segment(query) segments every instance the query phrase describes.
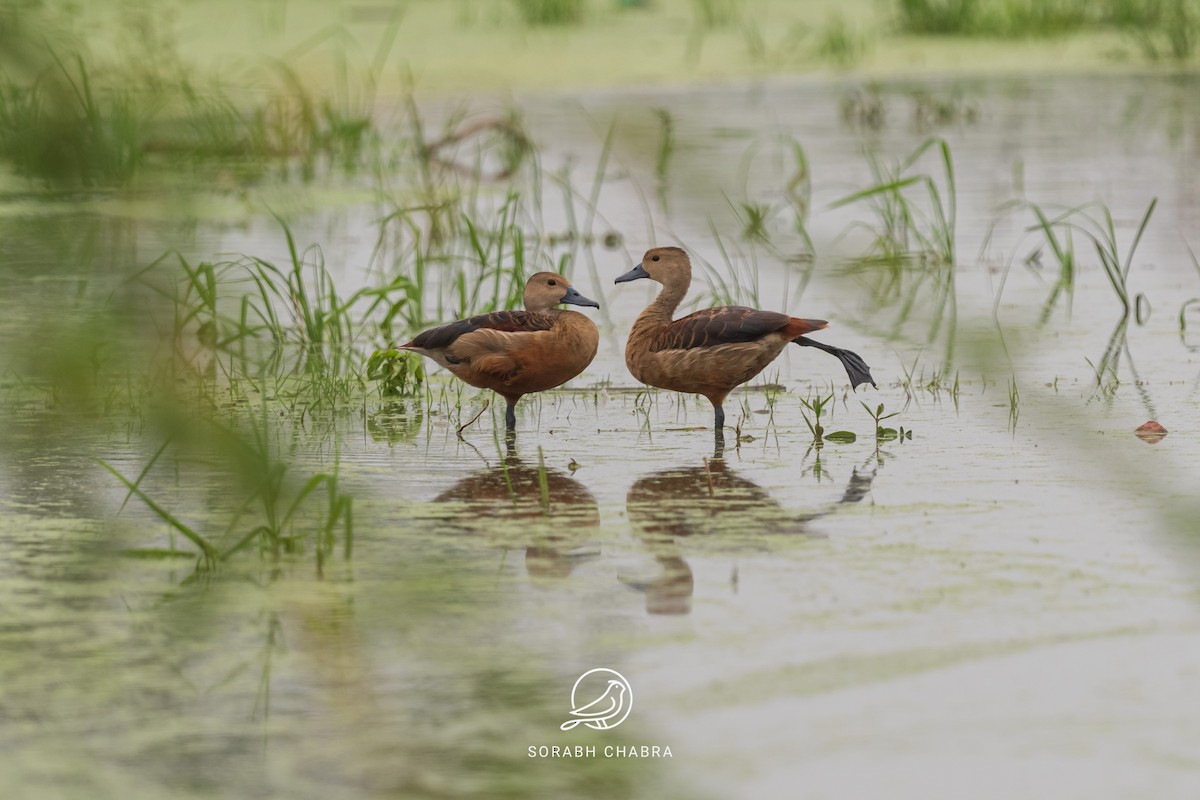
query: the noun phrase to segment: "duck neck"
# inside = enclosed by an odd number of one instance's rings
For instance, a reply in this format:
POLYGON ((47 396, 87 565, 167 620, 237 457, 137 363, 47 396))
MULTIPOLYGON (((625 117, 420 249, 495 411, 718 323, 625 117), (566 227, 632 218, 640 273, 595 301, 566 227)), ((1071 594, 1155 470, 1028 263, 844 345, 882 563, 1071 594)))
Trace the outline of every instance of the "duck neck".
POLYGON ((662 290, 655 299, 642 313, 639 318, 639 323, 643 321, 650 324, 659 325, 666 325, 673 321, 674 314, 687 292, 687 283, 682 284, 664 285, 662 290))

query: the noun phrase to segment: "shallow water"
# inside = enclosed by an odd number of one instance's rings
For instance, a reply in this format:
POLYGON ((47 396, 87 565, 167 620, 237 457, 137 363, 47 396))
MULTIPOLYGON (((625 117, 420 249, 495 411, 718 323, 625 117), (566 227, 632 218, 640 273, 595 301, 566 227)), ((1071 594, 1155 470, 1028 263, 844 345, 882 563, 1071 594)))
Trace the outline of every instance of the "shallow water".
MULTIPOLYGON (((82 430, 45 411, 70 409, 70 398, 35 401, 9 378, 5 397, 22 398, 6 418, 0 605, 0 788, 6 796, 476 796, 953 797, 1190 797, 1198 777, 1200 618, 1196 611, 1199 355, 1176 321, 1183 301, 1200 293, 1184 241, 1200 244, 1194 174, 1198 124, 1194 78, 1023 79, 881 87, 888 123, 877 131, 845 122, 839 108, 851 85, 769 83, 702 90, 518 97, 548 173, 567 161, 589 182, 610 119, 619 120, 595 226, 623 234, 621 249, 589 251, 575 269, 576 286, 604 304, 601 354, 572 390, 522 402, 515 459, 502 463, 495 407, 456 438, 485 397, 466 392, 461 410, 439 395, 421 416, 367 392, 360 407, 279 423, 293 464, 326 469, 335 458, 356 506, 352 554, 245 556, 214 573, 196 572, 193 558, 123 559, 114 550, 166 546, 170 533, 136 498, 117 514, 126 493, 92 458, 135 476, 160 444, 152 414, 115 408, 82 430), (731 428, 717 457, 707 402, 665 393, 639 395, 622 365, 622 333, 651 294, 650 287, 610 285, 651 241, 676 242, 720 266, 708 220, 739 253, 739 281, 757 280, 760 304, 835 321, 821 339, 862 353, 880 385, 848 395, 835 360, 801 349, 764 374, 787 391, 745 391, 726 402, 731 428), (926 338, 934 312, 925 293, 901 316, 906 293, 871 295, 871 277, 845 271, 865 242, 844 230, 866 211, 828 204, 869 182, 863 146, 903 158, 930 133, 912 123, 914 89, 966 97, 979 114, 936 129, 952 146, 958 186, 957 332, 926 338), (1000 205, 1016 197, 1070 206, 1101 198, 1112 209, 1124 247, 1152 196, 1159 204, 1129 276, 1153 307, 1147 323, 1127 322, 1115 389, 1097 388, 1095 370, 1122 316, 1090 245, 1079 236, 1080 275, 1070 317, 1061 305, 1038 326, 1053 274, 1021 264, 1038 244, 1022 234, 1029 215, 1000 225, 982 259, 976 258, 1000 205), (803 143, 812 169, 815 277, 801 292, 801 269, 758 249, 755 270, 724 196, 778 203, 788 170, 781 131, 803 143), (620 730, 560 732, 576 676, 599 665, 622 672, 637 702, 620 730), (671 760, 530 760, 527 746, 576 743, 669 745, 671 760), (812 448, 799 401, 835 385, 829 430, 850 429, 858 441, 812 448), (660 192, 655 174, 655 107, 670 111, 678 142, 660 192), (884 405, 914 438, 877 444, 860 401, 884 405), (1172 432, 1152 446, 1131 433, 1151 416, 1172 432), (763 155, 741 166, 752 144, 763 155)), ((173 247, 205 257, 234 251, 277 257, 283 244, 265 216, 239 226, 204 218, 193 227, 127 218, 121 204, 90 200, 43 204, 4 216, 5 370, 16 377, 36 358, 20 331, 48 317, 66 292, 119 291, 124 273, 173 247)), ((303 240, 320 242, 339 279, 361 280, 376 208, 343 203, 294 218, 303 240)), ((198 462, 179 461, 148 474, 147 492, 195 524, 221 524, 232 485, 198 462)), ((782 254, 800 249, 784 213, 769 224, 782 254)), ((568 227, 548 201, 542 234, 568 227)))

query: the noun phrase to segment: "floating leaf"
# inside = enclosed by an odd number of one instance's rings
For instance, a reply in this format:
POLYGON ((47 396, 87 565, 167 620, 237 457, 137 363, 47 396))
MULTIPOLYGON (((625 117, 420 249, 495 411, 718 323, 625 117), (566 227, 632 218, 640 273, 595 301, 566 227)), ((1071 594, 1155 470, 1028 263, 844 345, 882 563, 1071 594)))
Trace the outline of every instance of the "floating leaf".
POLYGON ((1168 431, 1161 424, 1154 420, 1149 420, 1134 431, 1135 435, 1150 444, 1157 444, 1167 435, 1168 431))
POLYGON ((899 435, 897 430, 892 428, 878 428, 876 434, 878 440, 885 441, 891 441, 897 439, 899 435))
POLYGON ((830 433, 825 436, 825 440, 836 443, 846 444, 855 442, 857 437, 853 432, 841 430, 830 433))

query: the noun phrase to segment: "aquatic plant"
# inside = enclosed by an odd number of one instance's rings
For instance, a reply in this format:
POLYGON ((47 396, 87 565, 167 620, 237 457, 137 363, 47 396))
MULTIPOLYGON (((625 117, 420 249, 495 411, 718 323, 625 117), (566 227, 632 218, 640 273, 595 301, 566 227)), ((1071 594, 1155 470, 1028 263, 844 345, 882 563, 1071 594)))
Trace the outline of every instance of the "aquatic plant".
POLYGON ((1116 295, 1122 304, 1125 316, 1128 316, 1132 309, 1127 283, 1134 255, 1158 202, 1156 196, 1151 201, 1139 224, 1132 241, 1123 259, 1117 240, 1114 222, 1111 212, 1105 204, 1097 204, 1103 218, 1099 219, 1082 212, 1085 219, 1090 223, 1090 227, 1079 228, 1092 239, 1104 270, 1116 295))
MULTIPOLYGON (((877 442, 884 442, 902 438, 902 434, 895 429, 883 427, 881 423, 885 420, 898 416, 900 412, 887 413, 884 404, 880 402, 873 410, 866 402, 859 402, 874 422, 874 435, 877 442)), ((906 438, 911 439, 911 431, 903 431, 906 438)))
POLYGON ((1001 37, 1055 36, 1078 31, 1112 29, 1129 35, 1147 57, 1153 60, 1167 59, 1184 60, 1193 56, 1200 29, 1200 11, 1192 0, 898 0, 896 20, 900 31, 914 34, 1001 37))
MULTIPOLYGON (((1071 232, 1081 234, 1091 241, 1105 275, 1122 308, 1122 316, 1127 317, 1137 311, 1137 299, 1130 296, 1128 280, 1136 251, 1145 233, 1158 201, 1153 197, 1141 218, 1127 250, 1123 252, 1117 238, 1116 227, 1111 211, 1105 203, 1097 202, 1072 207, 1050 217, 1042 207, 1034 203, 1020 202, 1012 204, 1008 208, 1027 209, 1033 212, 1036 222, 1025 230, 1040 233, 1057 265, 1057 278, 1043 306, 1041 318, 1044 323, 1060 298, 1065 297, 1069 314, 1078 276, 1079 264, 1071 232)), ((1024 258, 1027 266, 1041 267, 1041 248, 1024 258)), ((1008 278, 1007 267, 996 294, 995 307, 997 308, 1008 278)), ((986 250, 996 225, 994 221, 981 249, 986 250)))
POLYGON ((1020 411, 1020 395, 1017 383, 1016 374, 1011 376, 1008 388, 1008 404, 1009 408, 1008 421, 1009 429, 1015 431, 1019 417, 1020 411))
MULTIPOLYGON (((726 194, 725 199, 741 231, 741 238, 753 246, 760 245, 767 249, 774 258, 794 263, 811 262, 815 255, 815 247, 808 231, 808 219, 811 208, 812 192, 811 172, 804 146, 796 138, 785 135, 774 135, 749 145, 739 160, 738 172, 744 198, 736 202, 726 194), (764 157, 769 163, 769 174, 778 177, 778 183, 773 187, 751 192, 750 174, 764 157), (790 218, 791 231, 799 238, 799 247, 789 239, 783 224, 769 225, 774 221, 790 218)), ((805 268, 802 275, 802 282, 795 299, 801 294, 811 275, 811 270, 805 268)))
POLYGON ((944 393, 948 394, 954 403, 957 410, 960 391, 959 371, 955 371, 953 381, 949 383, 947 370, 940 368, 935 368, 928 376, 923 366, 918 374, 917 369, 921 358, 919 354, 911 365, 900 364, 905 377, 900 382, 909 401, 916 399, 916 392, 922 391, 930 395, 936 400, 944 393))
POLYGON ((817 36, 816 51, 818 56, 833 63, 841 69, 848 69, 861 59, 867 48, 867 41, 846 19, 844 15, 837 12, 827 19, 817 36))
POLYGON ((350 558, 353 546, 353 500, 340 489, 336 461, 331 471, 317 472, 302 480, 295 478, 292 466, 275 455, 277 445, 264 403, 260 417, 249 419, 246 429, 241 431, 212 419, 202 420, 198 426, 187 425, 165 441, 133 480, 104 460, 96 461, 130 491, 126 498, 137 497, 160 519, 199 548, 203 566, 212 567, 257 542, 260 553, 274 555, 297 552, 311 539, 319 568, 331 553, 340 534, 345 557, 350 558), (168 509, 167 503, 151 496, 142 486, 149 474, 170 446, 183 449, 214 447, 221 458, 216 462, 233 488, 238 486, 227 522, 222 529, 199 530, 168 509))
POLYGON ((897 22, 902 32, 923 34, 1015 37, 1052 36, 1090 27, 1101 27, 1108 23, 1106 3, 1086 0, 899 0, 897 22))
POLYGON ((767 224, 774 215, 778 212, 778 208, 774 208, 768 204, 759 202, 745 201, 735 205, 726 198, 742 229, 741 235, 743 239, 750 240, 765 244, 770 243, 770 235, 767 229, 767 224))
POLYGON ((707 278, 708 292, 704 299, 715 305, 737 305, 760 307, 759 289, 760 285, 757 252, 754 241, 748 242, 748 247, 744 250, 735 243, 729 245, 718 231, 715 225, 710 221, 709 228, 722 262, 720 268, 697 255, 696 260, 702 267, 707 278), (748 268, 738 265, 748 261, 748 268))
POLYGON ((957 91, 951 91, 945 93, 919 89, 907 93, 912 105, 912 118, 914 126, 919 132, 939 127, 952 125, 973 124, 979 120, 980 111, 974 102, 957 91))
POLYGON ((250 304, 251 311, 257 315, 265 328, 277 342, 283 342, 293 335, 298 335, 302 343, 314 347, 349 342, 354 336, 354 327, 350 310, 360 295, 356 293, 345 300, 340 296, 334 281, 326 266, 319 246, 313 244, 303 251, 299 250, 289 226, 283 219, 277 217, 286 241, 289 259, 286 268, 252 255, 244 262, 257 289, 257 300, 250 304), (280 307, 291 317, 285 323, 280 307))
POLYGON ((657 392, 647 389, 641 389, 636 392, 634 399, 634 415, 640 419, 640 423, 639 430, 650 436, 652 435, 651 421, 650 414, 657 392))
POLYGON ((1133 0, 1110 0, 1112 7, 1110 12, 1115 23, 1127 30, 1147 58, 1154 61, 1166 60, 1183 61, 1191 59, 1195 54, 1197 43, 1200 39, 1200 9, 1194 0, 1150 0, 1146 3, 1133 0))
POLYGON ((411 396, 417 393, 425 380, 424 367, 419 356, 393 347, 374 351, 368 359, 366 367, 367 380, 376 381, 381 395, 387 397, 396 397, 411 396))
POLYGON ((22 85, 0 76, 0 156, 11 164, 19 174, 55 181, 91 185, 129 180, 143 159, 143 119, 132 93, 128 91, 96 92, 87 64, 80 55, 64 60, 55 55, 49 74, 29 85, 22 85))
MULTIPOLYGON (((1034 204, 1029 204, 1038 219, 1038 225, 1041 230, 1058 266, 1058 278, 1043 306, 1042 323, 1046 322, 1059 297, 1065 296, 1069 317, 1074 294, 1076 271, 1076 259, 1070 227, 1064 231, 1064 238, 1060 241, 1054 226, 1040 207, 1034 204)), ((1036 257, 1035 253, 1027 262, 1036 257)))
MULTIPOLYGON (((808 230, 808 219, 812 206, 812 176, 806 151, 799 141, 792 138, 789 142, 794 165, 786 185, 784 193, 794 214, 794 230, 801 240, 806 250, 798 256, 810 260, 815 257, 815 247, 808 230)), ((804 283, 811 276, 811 272, 806 272, 804 283)))
MULTIPOLYGON (((183 63, 171 37, 158 30, 168 26, 159 19, 130 20, 130 28, 141 32, 115 55, 101 59, 79 44, 54 37, 63 49, 49 48, 49 59, 20 59, 25 69, 0 71, 0 157, 10 162, 19 174, 51 182, 88 185, 122 185, 152 165, 213 164, 242 173, 258 173, 269 162, 299 165, 303 177, 315 176, 319 158, 352 170, 374 135, 374 90, 400 22, 396 11, 385 28, 372 65, 359 69, 351 66, 344 47, 335 51, 336 84, 330 93, 319 93, 285 62, 274 63, 271 69, 245 75, 246 84, 232 89, 183 63), (255 103, 235 102, 235 96, 263 98, 255 103)), ((124 13, 149 17, 159 13, 148 4, 130 4, 124 13)), ((315 38, 309 47, 337 38, 328 30, 315 38)), ((7 16, 0 20, 0 30, 8 26, 7 16)))
POLYGON ((869 287, 876 307, 892 309, 889 315, 880 317, 880 327, 892 336, 899 336, 906 325, 915 321, 926 327, 923 335, 927 344, 944 339, 946 368, 952 363, 957 332, 956 235, 957 199, 954 166, 947 142, 933 136, 897 164, 887 164, 871 151, 867 155, 876 183, 833 202, 834 208, 865 202, 875 217, 872 221, 852 221, 842 236, 862 229, 870 238, 866 252, 846 268, 869 287), (911 174, 920 159, 932 150, 942 171, 940 182, 928 173, 911 174))
POLYGON ((729 26, 741 19, 743 0, 691 0, 694 22, 700 28, 708 30, 729 26))
POLYGON ((977 12, 978 0, 897 0, 898 27, 904 32, 926 34, 961 34, 970 32, 975 24, 977 12))
MULTIPOLYGON (((1188 330, 1191 325, 1200 323, 1200 297, 1194 297, 1186 300, 1181 304, 1178 320, 1181 341, 1192 350, 1194 346, 1189 344, 1188 330)), ((1190 245, 1185 242, 1191 262, 1200 277, 1200 262, 1190 245)))
POLYGON ((586 8, 585 0, 512 0, 523 21, 532 25, 562 25, 575 24, 582 21, 586 8))
POLYGON ((551 502, 547 470, 545 464, 543 449, 539 445, 538 450, 537 482, 538 484, 539 501, 543 515, 549 515, 551 502))
POLYGON ((887 122, 887 108, 879 83, 872 82, 843 93, 840 103, 840 111, 843 124, 851 128, 873 131, 883 130, 887 122))
POLYGON ((851 432, 843 430, 826 433, 821 421, 826 408, 832 403, 834 396, 832 392, 824 397, 818 396, 812 399, 804 398, 800 400, 802 407, 801 414, 813 437, 813 442, 818 448, 826 440, 838 443, 853 443, 856 439, 856 435, 851 432), (811 421, 805 409, 814 416, 811 421))
POLYGON ((655 109, 654 112, 660 123, 660 133, 659 144, 656 152, 655 169, 655 175, 657 180, 660 205, 666 210, 666 204, 669 170, 675 147, 674 118, 667 109, 655 109))
POLYGON ((897 262, 913 258, 930 260, 939 264, 954 264, 956 257, 956 228, 957 196, 953 161, 948 143, 939 137, 930 137, 905 158, 894 164, 887 164, 873 152, 867 151, 868 163, 875 181, 873 185, 834 201, 831 209, 866 201, 875 218, 875 223, 856 222, 851 228, 864 228, 874 237, 866 258, 887 262, 897 262), (922 157, 930 151, 935 151, 940 161, 941 187, 930 173, 908 174, 922 157), (926 202, 922 207, 907 191, 914 188, 924 189, 926 202))

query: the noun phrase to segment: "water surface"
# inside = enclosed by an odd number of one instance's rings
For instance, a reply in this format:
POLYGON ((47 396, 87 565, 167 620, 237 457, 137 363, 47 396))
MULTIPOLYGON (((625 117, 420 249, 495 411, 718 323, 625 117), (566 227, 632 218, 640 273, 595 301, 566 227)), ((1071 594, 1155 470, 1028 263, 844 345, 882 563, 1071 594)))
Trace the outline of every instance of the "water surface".
MULTIPOLYGON (((192 548, 114 480, 94 459, 135 477, 163 441, 153 410, 85 403, 96 355, 77 340, 56 344, 54 321, 86 297, 125 291, 127 274, 172 247, 199 259, 233 252, 280 258, 284 245, 261 200, 288 191, 271 185, 250 192, 248 220, 148 218, 119 196, 6 202, 3 227, 5 444, 0 572, 0 784, 7 796, 596 796, 835 797, 1188 796, 1197 779, 1200 643, 1195 587, 1197 346, 1179 333, 1180 306, 1200 289, 1185 243, 1197 244, 1195 79, 1105 77, 887 84, 876 90, 887 122, 876 128, 843 115, 853 84, 769 82, 707 89, 518 97, 548 176, 567 166, 576 187, 591 182, 609 123, 617 121, 594 228, 621 234, 617 248, 579 247, 574 284, 603 303, 601 353, 570 390, 522 402, 515 458, 505 459, 494 406, 457 438, 486 395, 435 392, 422 401, 383 401, 369 388, 350 407, 295 416, 277 396, 265 402, 279 450, 297 470, 338 467, 341 487, 355 496, 353 550, 241 555, 215 572, 197 570, 196 558, 127 558, 130 548, 192 548), (796 348, 763 375, 784 391, 754 389, 730 397, 725 449, 715 451, 708 402, 666 393, 640 394, 623 367, 623 336, 652 289, 610 285, 651 243, 680 243, 723 273, 714 230, 728 248, 744 301, 834 321, 822 340, 858 351, 872 366, 880 387, 849 394, 835 359, 796 348), (958 201, 955 325, 933 325, 942 304, 920 265, 909 267, 899 291, 878 293, 878 273, 850 268, 865 246, 865 207, 829 204, 870 181, 863 148, 901 159, 934 132, 953 152, 958 201), (1153 308, 1145 323, 1125 320, 1089 241, 1076 237, 1081 266, 1073 303, 1040 318, 1055 277, 1029 214, 1000 215, 1011 199, 1072 206, 1100 199, 1111 209, 1123 247, 1153 197, 1160 201, 1128 278, 1153 308), (620 670, 636 692, 637 707, 618 731, 560 733, 574 678, 597 665, 620 670), (781 208, 793 167, 789 140, 802 142, 811 170, 812 274, 787 209, 767 222, 774 249, 747 243, 731 208, 746 200, 781 208), (670 745, 671 760, 546 762, 526 757, 527 746, 573 742, 670 745), (826 429, 857 432, 857 442, 813 448, 799 400, 834 393, 826 429), (916 92, 959 98, 976 111, 934 128, 915 123, 916 92), (41 353, 75 352, 73 393, 39 393, 41 353), (860 400, 885 406, 914 438, 878 443, 860 400), (677 140, 665 174, 656 164, 661 118, 667 111, 677 140), (1152 416, 1172 432, 1153 446, 1131 434, 1152 416), (1096 369, 1115 340, 1121 358, 1097 381, 1096 369)), ((300 241, 319 243, 338 281, 364 283, 378 207, 346 199, 350 184, 304 189, 314 208, 289 217, 300 241)), ((199 457, 159 463, 142 486, 192 525, 220 530, 231 513, 236 480, 199 457)), ((129 321, 130 353, 168 348, 136 317, 129 321)), ((569 229, 563 204, 549 197, 536 237, 569 229)), ((231 400, 231 418, 251 419, 262 398, 231 400)), ((714 283, 698 268, 697 303, 714 283)), ((572 245, 542 245, 552 260, 572 245)))

